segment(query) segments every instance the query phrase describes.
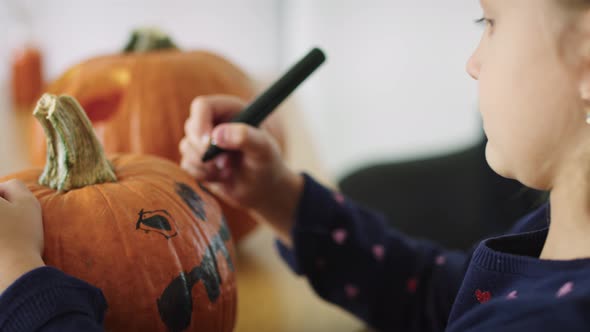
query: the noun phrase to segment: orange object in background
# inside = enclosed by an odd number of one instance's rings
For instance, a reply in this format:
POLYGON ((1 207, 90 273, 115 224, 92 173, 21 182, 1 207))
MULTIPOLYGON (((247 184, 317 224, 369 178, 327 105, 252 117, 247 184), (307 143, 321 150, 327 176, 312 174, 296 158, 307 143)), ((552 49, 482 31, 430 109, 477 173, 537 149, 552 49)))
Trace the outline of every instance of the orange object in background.
POLYGON ((14 108, 18 110, 28 111, 32 111, 32 108, 40 96, 43 84, 42 73, 42 56, 41 52, 37 47, 31 46, 24 46, 14 51, 12 58, 11 71, 11 80, 12 100, 14 108))
MULTIPOLYGON (((178 146, 184 135, 184 124, 190 113, 191 102, 197 96, 215 94, 227 94, 250 100, 256 96, 255 84, 243 70, 220 55, 204 50, 184 51, 176 47, 168 36, 155 30, 144 29, 134 32, 124 52, 94 57, 73 66, 46 87, 46 92, 58 95, 70 95, 78 100, 90 119, 106 153, 135 153, 157 155, 179 164, 181 157, 178 146)), ((256 216, 250 211, 217 196, 235 240, 237 243, 257 226, 256 216)), ((32 134, 31 158, 34 165, 42 166, 46 160, 45 131, 35 122, 32 134)), ((285 141, 282 128, 275 127, 272 133, 277 139, 283 152, 285 141)))

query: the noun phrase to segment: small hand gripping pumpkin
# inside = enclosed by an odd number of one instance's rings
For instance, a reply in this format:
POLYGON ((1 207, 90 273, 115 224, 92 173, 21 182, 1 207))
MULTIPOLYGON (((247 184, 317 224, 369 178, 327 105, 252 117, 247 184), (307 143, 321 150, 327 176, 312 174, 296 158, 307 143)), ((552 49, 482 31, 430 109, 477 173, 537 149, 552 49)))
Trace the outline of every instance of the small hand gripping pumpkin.
POLYGON ((15 178, 24 181, 40 201, 42 207, 45 239, 44 259, 47 264, 99 287, 105 295, 109 306, 105 319, 105 329, 111 331, 233 331, 236 317, 236 287, 234 271, 234 248, 220 208, 215 199, 204 190, 187 174, 174 163, 155 156, 125 154, 106 159, 89 121, 80 105, 71 97, 45 94, 36 105, 34 115, 44 128, 47 142, 46 168, 27 171, 0 179, 2 181, 15 178))
MULTIPOLYGON (((184 124, 190 113, 191 102, 197 96, 213 94, 230 94, 250 101, 256 94, 253 83, 242 70, 219 55, 205 51, 182 51, 176 47, 169 37, 154 29, 142 29, 135 32, 123 53, 93 58, 74 66, 47 87, 47 92, 54 94, 65 94, 75 97, 86 111, 107 154, 127 152, 157 155, 178 163, 181 157, 178 146, 184 135, 184 124)), ((221 204, 236 242, 256 226, 255 220, 247 210, 227 204, 221 199, 221 204)), ((33 132, 32 160, 37 165, 41 165, 45 158, 42 129, 37 125, 33 132)), ((271 130, 283 149, 284 145, 283 130, 274 126, 271 130)))

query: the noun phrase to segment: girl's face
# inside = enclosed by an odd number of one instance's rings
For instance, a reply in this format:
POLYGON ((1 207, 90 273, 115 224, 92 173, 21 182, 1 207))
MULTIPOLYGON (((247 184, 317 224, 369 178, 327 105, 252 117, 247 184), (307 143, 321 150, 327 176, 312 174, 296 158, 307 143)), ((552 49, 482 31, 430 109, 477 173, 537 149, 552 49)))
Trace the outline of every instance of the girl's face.
POLYGON ((480 108, 488 141, 486 149, 486 157, 491 167, 500 175, 518 180, 529 187, 550 190, 561 172, 573 163, 585 158, 590 150, 584 147, 590 145, 590 127, 585 121, 586 115, 580 89, 585 84, 584 75, 590 84, 590 60, 583 67, 580 52, 586 50, 585 57, 590 58, 590 26, 586 29, 578 23, 585 21, 590 22, 582 9, 566 9, 563 3, 573 0, 481 0, 486 26, 479 45, 467 63, 467 72, 479 82, 480 108))

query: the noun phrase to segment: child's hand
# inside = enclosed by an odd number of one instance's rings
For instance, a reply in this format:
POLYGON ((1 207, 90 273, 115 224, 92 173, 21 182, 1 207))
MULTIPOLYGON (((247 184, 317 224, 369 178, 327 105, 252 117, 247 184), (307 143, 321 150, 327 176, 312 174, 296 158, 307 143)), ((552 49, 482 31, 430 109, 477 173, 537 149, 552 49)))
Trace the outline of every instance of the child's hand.
POLYGON ((40 204, 36 198, 23 183, 17 180, 0 183, 0 293, 23 274, 33 269, 44 265, 41 257, 43 249, 43 229, 40 204))
POLYGON ((198 180, 208 181, 212 190, 223 197, 257 212, 279 230, 281 235, 288 235, 291 227, 292 217, 303 187, 303 178, 289 169, 282 159, 277 142, 266 130, 268 122, 263 123, 261 129, 242 124, 232 123, 217 124, 227 121, 244 108, 246 103, 236 98, 228 96, 209 96, 196 98, 192 105, 191 114, 185 125, 185 137, 180 144, 182 159, 181 166, 198 180), (202 163, 201 159, 209 145, 209 136, 220 148, 233 151, 221 154, 210 162, 202 163))

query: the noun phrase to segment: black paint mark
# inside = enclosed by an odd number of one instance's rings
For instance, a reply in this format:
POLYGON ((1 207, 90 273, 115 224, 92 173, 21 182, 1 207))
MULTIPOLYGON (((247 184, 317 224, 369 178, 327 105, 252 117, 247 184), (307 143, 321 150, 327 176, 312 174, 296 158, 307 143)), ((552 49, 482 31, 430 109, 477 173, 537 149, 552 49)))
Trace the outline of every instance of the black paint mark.
POLYGON ((219 233, 220 236, 223 241, 227 241, 231 239, 231 233, 228 226, 227 227, 227 222, 224 215, 223 217, 222 215, 221 224, 221 225, 219 233))
POLYGON ((229 232, 223 219, 219 233, 213 238, 204 255, 200 265, 194 268, 189 273, 183 272, 170 283, 157 301, 158 310, 162 320, 171 332, 177 332, 182 331, 190 326, 193 309, 192 296, 192 289, 199 281, 203 282, 209 300, 212 304, 220 297, 222 280, 219 271, 216 255, 217 252, 221 252, 225 259, 230 270, 234 272, 234 266, 230 255, 225 244, 224 239, 229 232))
MULTIPOLYGON (((227 225, 227 221, 225 217, 222 214, 221 219, 221 226, 220 233, 219 233, 221 237, 224 241, 227 241, 231 239, 231 234, 229 229, 227 225)), ((197 185, 207 194, 213 197, 215 197, 209 190, 209 189, 204 186, 201 182, 197 181, 197 185)))
POLYGON ((225 241, 229 241, 231 239, 231 235, 226 223, 224 217, 222 217, 220 229, 218 234, 214 237, 210 246, 213 253, 221 252, 223 255, 231 271, 234 271, 234 266, 230 255, 225 245, 225 241))
POLYGON ((183 272, 174 279, 166 288, 161 296, 157 301, 158 310, 162 320, 169 330, 173 332, 182 331, 190 325, 192 313, 192 302, 191 291, 193 286, 196 282, 191 275, 183 272))
POLYGON ((195 216, 204 221, 207 221, 205 209, 204 202, 200 196, 188 185, 183 183, 176 183, 175 188, 176 192, 184 201, 189 207, 192 211, 195 216))
POLYGON ((155 232, 161 235, 167 239, 169 239, 178 235, 178 233, 173 229, 172 225, 168 219, 169 218, 173 220, 172 216, 165 210, 144 211, 142 208, 138 214, 139 216, 136 225, 136 230, 142 230, 146 233, 155 232))

